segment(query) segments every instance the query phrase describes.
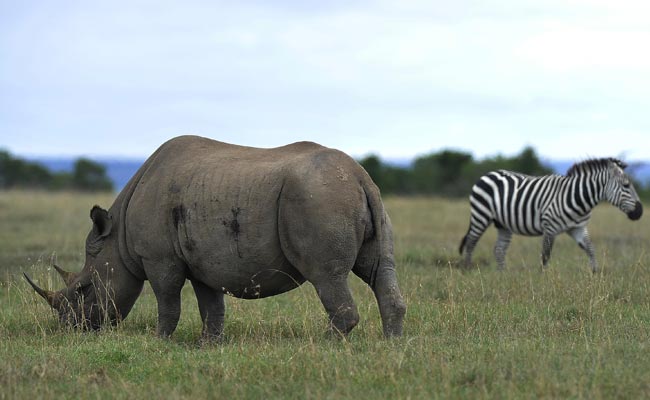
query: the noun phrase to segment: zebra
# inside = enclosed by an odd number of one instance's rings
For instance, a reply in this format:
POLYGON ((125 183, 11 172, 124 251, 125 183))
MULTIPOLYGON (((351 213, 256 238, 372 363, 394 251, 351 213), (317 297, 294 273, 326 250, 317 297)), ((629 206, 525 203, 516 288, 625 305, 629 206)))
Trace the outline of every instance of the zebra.
POLYGON ((542 255, 542 266, 547 267, 555 237, 561 233, 567 232, 587 254, 592 272, 598 272, 594 249, 586 227, 591 215, 592 210, 600 201, 607 201, 621 210, 632 220, 637 220, 642 217, 643 207, 629 177, 623 170, 628 166, 623 161, 613 158, 601 158, 582 161, 571 166, 565 176, 559 175, 532 176, 505 170, 492 171, 481 177, 473 187, 469 198, 471 207, 470 222, 467 233, 462 239, 459 250, 460 254, 465 253, 465 265, 470 266, 473 251, 479 239, 492 222, 497 229, 498 236, 494 251, 499 270, 505 269, 505 256, 513 234, 532 236, 543 236, 542 255))

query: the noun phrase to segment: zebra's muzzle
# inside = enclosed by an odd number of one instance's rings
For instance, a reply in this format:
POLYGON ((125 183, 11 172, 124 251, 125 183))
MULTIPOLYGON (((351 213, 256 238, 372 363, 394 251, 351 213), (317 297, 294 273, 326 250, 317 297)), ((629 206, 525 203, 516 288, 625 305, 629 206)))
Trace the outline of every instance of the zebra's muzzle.
POLYGON ((633 210, 627 213, 628 218, 631 220, 636 220, 640 219, 643 213, 643 207, 641 202, 637 201, 634 210, 633 210))

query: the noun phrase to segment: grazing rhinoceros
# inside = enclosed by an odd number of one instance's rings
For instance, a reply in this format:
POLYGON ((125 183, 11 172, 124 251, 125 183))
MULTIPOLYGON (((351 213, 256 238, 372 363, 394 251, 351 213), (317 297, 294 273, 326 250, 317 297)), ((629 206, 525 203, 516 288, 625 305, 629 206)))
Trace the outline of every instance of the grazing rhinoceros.
POLYGON ((329 316, 331 331, 345 335, 359 322, 359 316, 347 283, 348 274, 351 270, 372 288, 378 302, 385 336, 401 336, 405 306, 398 287, 394 264, 391 226, 377 188, 368 175, 353 159, 341 152, 306 141, 272 149, 260 149, 227 144, 196 136, 182 136, 166 142, 143 165, 118 196, 108 211, 94 205, 90 213, 93 226, 86 240, 86 261, 81 273, 70 273, 56 267, 68 286, 56 292, 41 289, 25 275, 32 286, 58 312, 62 322, 79 327, 97 329, 107 322, 115 324, 126 317, 148 279, 158 302, 158 334, 163 337, 171 335, 177 326, 181 309, 181 290, 187 278, 192 282, 203 323, 202 339, 220 338, 224 323, 224 293, 241 298, 253 299, 276 295, 298 287, 306 280, 312 283, 329 316))

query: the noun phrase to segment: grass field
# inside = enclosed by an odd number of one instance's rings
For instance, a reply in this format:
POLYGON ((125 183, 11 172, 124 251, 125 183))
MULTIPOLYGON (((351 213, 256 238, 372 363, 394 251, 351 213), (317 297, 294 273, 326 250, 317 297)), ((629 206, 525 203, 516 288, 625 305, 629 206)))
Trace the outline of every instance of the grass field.
POLYGON ((201 324, 194 294, 189 285, 183 290, 183 311, 179 327, 170 341, 155 338, 156 302, 148 285, 127 319, 120 326, 95 333, 82 333, 61 328, 46 303, 22 279, 19 272, 28 271, 42 286, 59 290, 63 284, 50 266, 52 258, 67 269, 78 270, 83 262, 83 243, 90 227, 89 210, 94 203, 109 207, 113 197, 109 195, 97 195, 0 192, 0 398, 269 398, 371 398, 581 398, 590 399, 637 398, 650 397, 650 239, 647 216, 634 224, 612 206, 602 205, 596 211, 589 227, 603 273, 591 275, 586 256, 567 235, 557 239, 549 269, 542 272, 539 266, 541 239, 515 237, 508 254, 506 272, 496 272, 492 249, 496 235, 489 230, 476 249, 477 268, 459 269, 457 247, 468 226, 468 202, 426 198, 385 198, 394 226, 398 277, 408 307, 403 338, 384 341, 377 306, 372 293, 357 277, 349 277, 362 320, 346 342, 325 337, 326 316, 310 284, 283 295, 254 301, 228 298, 224 344, 199 347, 201 324))

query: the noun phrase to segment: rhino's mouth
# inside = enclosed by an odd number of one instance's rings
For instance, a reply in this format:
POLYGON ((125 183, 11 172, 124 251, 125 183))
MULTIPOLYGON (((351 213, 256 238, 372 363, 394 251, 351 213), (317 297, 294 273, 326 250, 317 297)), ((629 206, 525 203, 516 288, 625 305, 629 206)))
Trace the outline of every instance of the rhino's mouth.
POLYGON ((104 313, 100 312, 99 307, 95 305, 89 306, 81 309, 73 310, 69 309, 60 313, 60 319, 62 324, 84 331, 97 331, 101 329, 105 318, 104 313))

